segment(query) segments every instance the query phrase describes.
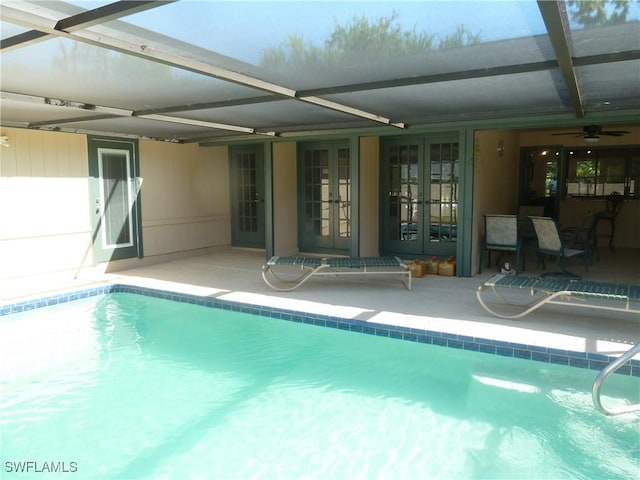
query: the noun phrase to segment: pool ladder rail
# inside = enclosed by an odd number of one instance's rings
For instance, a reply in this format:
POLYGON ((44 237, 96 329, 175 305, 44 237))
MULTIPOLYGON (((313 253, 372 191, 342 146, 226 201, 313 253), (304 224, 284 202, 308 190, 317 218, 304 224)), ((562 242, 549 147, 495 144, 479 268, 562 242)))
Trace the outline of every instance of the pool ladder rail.
POLYGON ((640 404, 629 405, 618 408, 607 408, 602 404, 601 399, 600 390, 604 381, 613 373, 634 357, 640 350, 640 342, 635 345, 626 352, 608 365, 598 374, 593 383, 592 394, 594 405, 600 412, 606 415, 612 416, 636 412, 640 411, 640 404))

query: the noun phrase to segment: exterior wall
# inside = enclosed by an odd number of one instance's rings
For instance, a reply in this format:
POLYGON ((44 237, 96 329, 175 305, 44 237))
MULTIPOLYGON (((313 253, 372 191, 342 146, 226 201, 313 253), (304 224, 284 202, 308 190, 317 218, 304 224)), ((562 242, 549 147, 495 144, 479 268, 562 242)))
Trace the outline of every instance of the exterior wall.
POLYGON ((379 255, 379 207, 380 202, 379 195, 379 166, 380 162, 379 145, 379 137, 364 137, 360 139, 360 196, 359 200, 360 210, 360 245, 360 256, 375 256, 379 255))
POLYGON ((274 254, 281 256, 295 255, 298 251, 297 224, 298 220, 297 203, 297 150, 295 142, 273 143, 273 182, 274 254))
MULTIPOLYGON (((0 149, 0 279, 66 270, 74 270, 93 265, 91 242, 92 232, 90 213, 87 139, 85 135, 9 128, 2 128, 2 134, 9 137, 10 147, 0 149)), ((141 200, 142 204, 143 244, 145 257, 230 244, 230 220, 228 166, 226 148, 200 148, 194 144, 183 145, 141 141, 139 145, 142 182, 141 200)))
POLYGON ((482 237, 484 233, 484 214, 488 213, 499 214, 513 214, 517 212, 519 147, 517 141, 517 136, 514 132, 493 130, 476 132, 474 142, 475 146, 474 157, 474 180, 473 213, 474 231, 472 263, 472 272, 476 272, 479 260, 479 256, 483 254, 481 250, 482 237), (498 152, 499 141, 503 141, 504 149, 502 156, 498 152))
POLYGON ((196 144, 171 144, 142 140, 139 145, 140 155, 140 170, 142 178, 141 197, 144 256, 151 256, 230 244, 230 204, 228 158, 227 147, 213 147, 201 148, 196 144))
MULTIPOLYGON (((0 278, 75 269, 93 265, 91 238, 87 140, 85 135, 9 128, 2 128, 2 135, 9 136, 10 148, 0 148, 0 278)), ((142 182, 141 198, 144 256, 151 257, 230 244, 231 228, 228 160, 228 148, 223 146, 201 148, 194 144, 184 145, 140 140, 139 145, 142 182)), ((479 258, 484 213, 513 213, 517 211, 519 150, 523 146, 559 145, 563 142, 579 143, 579 139, 551 136, 551 131, 518 133, 513 130, 477 131, 475 138, 473 214, 474 233, 472 271, 476 270, 479 258), (499 155, 497 149, 500 141, 504 143, 504 155, 499 155)), ((297 254, 297 202, 296 145, 294 141, 273 144, 274 246, 276 256, 297 254)), ((379 255, 379 137, 363 137, 360 141, 360 256, 379 255)), ((618 219, 615 246, 640 248, 640 233, 637 220, 640 216, 640 201, 626 201, 618 219)), ((576 225, 586 212, 604 210, 604 200, 573 199, 561 201, 560 222, 564 225, 576 225)), ((640 136, 640 126, 619 126, 633 133, 624 137, 603 137, 599 145, 617 145, 631 143, 640 136)), ((606 238, 610 226, 604 222, 598 230, 606 238)), ((607 244, 604 237, 599 244, 607 244)))
POLYGON ((1 134, 9 137, 10 147, 0 149, 0 278, 8 278, 23 275, 67 269, 75 269, 91 263, 91 230, 89 206, 88 161, 87 141, 85 135, 3 128, 1 134))

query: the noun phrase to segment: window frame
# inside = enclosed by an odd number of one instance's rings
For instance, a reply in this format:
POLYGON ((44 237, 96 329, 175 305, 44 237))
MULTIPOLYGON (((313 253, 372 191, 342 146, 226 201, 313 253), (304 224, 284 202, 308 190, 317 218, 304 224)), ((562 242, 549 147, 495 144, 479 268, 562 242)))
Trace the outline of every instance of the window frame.
POLYGON ((640 199, 640 145, 626 145, 624 146, 595 146, 565 147, 564 162, 564 185, 563 194, 564 198, 589 199, 600 199, 608 197, 612 192, 618 192, 628 199, 640 199), (590 162, 594 162, 592 175, 577 176, 577 162, 590 162), (611 173, 603 173, 605 167, 609 170, 622 168, 619 175, 612 177, 611 173), (607 157, 606 152, 613 153, 622 153, 618 156, 607 157), (587 192, 581 192, 581 185, 587 185, 587 192), (582 182, 577 181, 581 179, 590 180, 582 182), (615 177, 619 181, 612 181, 615 177))

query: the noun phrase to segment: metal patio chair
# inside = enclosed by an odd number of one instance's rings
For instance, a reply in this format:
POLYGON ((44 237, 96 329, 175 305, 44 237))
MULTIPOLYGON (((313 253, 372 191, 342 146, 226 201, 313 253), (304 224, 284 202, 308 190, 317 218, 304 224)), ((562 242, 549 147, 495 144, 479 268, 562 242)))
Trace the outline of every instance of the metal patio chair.
POLYGON ((542 259, 547 255, 555 257, 555 267, 554 271, 542 273, 541 276, 560 276, 581 279, 581 277, 566 270, 564 265, 567 259, 579 257, 582 257, 586 271, 588 271, 588 259, 585 250, 574 249, 566 247, 562 239, 560 231, 556 222, 552 217, 539 217, 533 216, 530 217, 536 234, 537 242, 536 248, 542 259))
POLYGON ((610 223, 609 244, 610 250, 614 250, 613 242, 615 233, 615 225, 617 217, 624 204, 624 196, 617 192, 612 192, 607 198, 605 204, 605 210, 598 213, 598 220, 605 220, 610 223))
POLYGON ((562 238, 565 246, 572 249, 583 250, 585 251, 589 265, 593 265, 593 259, 594 255, 599 259, 596 231, 596 227, 600 217, 600 213, 587 212, 577 227, 566 227, 561 229, 562 238))
POLYGON ((485 230, 485 234, 483 238, 479 266, 479 273, 482 273, 482 259, 485 249, 488 253, 488 261, 487 265, 491 267, 491 251, 498 251, 501 255, 507 252, 514 252, 516 257, 515 264, 516 272, 521 266, 524 271, 524 258, 521 258, 521 242, 518 233, 518 218, 516 215, 484 214, 485 230))

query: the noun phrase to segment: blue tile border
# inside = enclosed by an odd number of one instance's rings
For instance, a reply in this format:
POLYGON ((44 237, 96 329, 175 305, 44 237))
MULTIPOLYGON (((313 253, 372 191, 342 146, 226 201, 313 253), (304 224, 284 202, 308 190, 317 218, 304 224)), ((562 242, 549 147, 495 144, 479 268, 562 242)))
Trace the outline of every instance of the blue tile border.
MULTIPOLYGON (((0 317, 44 307, 111 293, 129 293, 215 308, 246 313, 300 323, 396 339, 509 357, 594 370, 601 370, 618 357, 598 353, 578 352, 488 339, 484 338, 396 326, 365 321, 263 306, 252 305, 223 299, 122 284, 108 284, 100 286, 77 290, 14 303, 0 305, 0 317)), ((640 360, 632 360, 615 372, 619 374, 640 377, 640 360)))

